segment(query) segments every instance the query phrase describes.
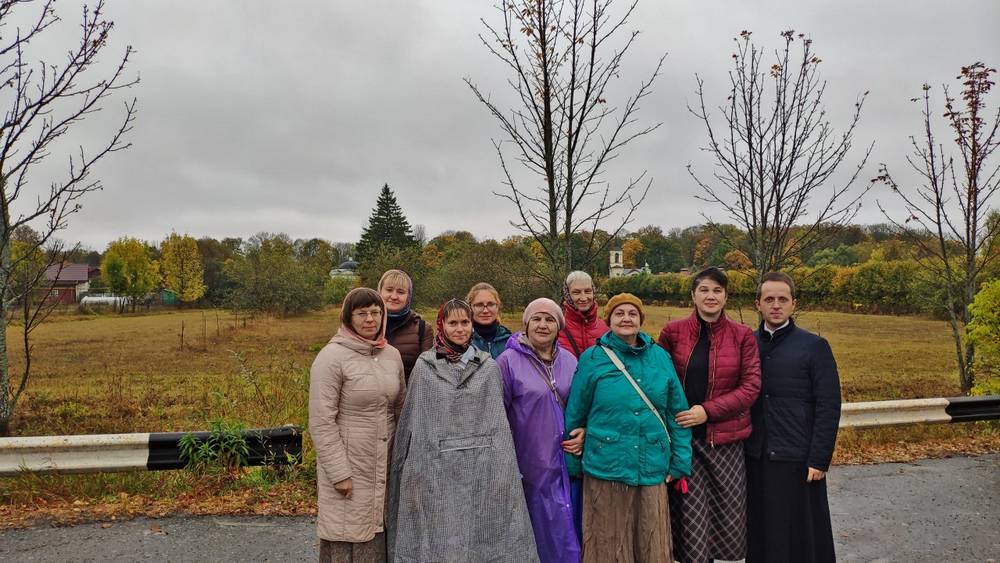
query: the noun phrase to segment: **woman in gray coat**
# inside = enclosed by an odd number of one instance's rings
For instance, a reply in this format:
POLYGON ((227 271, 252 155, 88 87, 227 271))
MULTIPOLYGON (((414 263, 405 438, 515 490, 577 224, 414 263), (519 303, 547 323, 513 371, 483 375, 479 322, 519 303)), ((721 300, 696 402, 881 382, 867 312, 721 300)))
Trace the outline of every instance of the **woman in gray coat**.
POLYGON ((502 378, 491 355, 470 346, 473 313, 469 304, 454 298, 438 310, 436 346, 420 355, 411 374, 407 398, 397 428, 390 472, 389 504, 386 525, 390 560, 397 563, 436 562, 538 563, 538 557, 520 478, 513 442, 503 403, 502 378))

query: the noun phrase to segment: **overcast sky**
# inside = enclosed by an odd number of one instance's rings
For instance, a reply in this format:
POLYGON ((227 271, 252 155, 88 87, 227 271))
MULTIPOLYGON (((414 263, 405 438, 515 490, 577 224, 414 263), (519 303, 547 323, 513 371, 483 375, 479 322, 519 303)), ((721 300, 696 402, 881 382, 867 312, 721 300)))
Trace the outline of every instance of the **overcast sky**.
MULTIPOLYGON (((429 237, 450 229, 466 229, 483 238, 513 235, 511 203, 495 196, 502 176, 491 141, 501 130, 461 80, 468 75, 502 103, 511 100, 503 67, 479 45, 480 17, 498 21, 492 2, 475 0, 371 1, 358 2, 243 0, 212 1, 108 0, 107 15, 117 23, 104 60, 109 63, 130 43, 137 51, 129 69, 142 79, 127 95, 139 98, 139 113, 129 151, 112 155, 96 171, 106 189, 88 196, 62 238, 100 249, 122 234, 158 241, 172 230, 197 236, 248 236, 258 231, 285 232, 294 237, 320 237, 335 241, 357 241, 383 183, 389 183, 412 224, 424 225, 429 237)), ((910 135, 920 131, 920 106, 909 102, 924 82, 953 85, 960 66, 976 61, 1000 66, 1000 1, 974 0, 952 3, 939 0, 841 0, 832 2, 718 0, 714 2, 641 0, 630 27, 642 31, 608 103, 630 93, 652 70, 660 53, 669 52, 662 74, 638 117, 663 127, 632 145, 607 172, 615 184, 647 170, 654 185, 632 228, 654 223, 666 229, 700 223, 700 211, 724 218, 693 198, 696 188, 684 169, 689 162, 707 177, 712 165, 698 149, 706 141, 702 125, 684 109, 694 98, 694 73, 704 76, 710 103, 723 101, 734 36, 744 29, 769 50, 780 46, 779 32, 788 28, 810 35, 829 84, 825 100, 833 125, 843 124, 860 92, 870 90, 850 163, 874 140, 875 148, 864 178, 873 177, 878 161, 892 164, 902 180, 914 178, 901 166, 910 135)), ((75 40, 79 4, 64 0, 58 6, 65 23, 50 30, 38 53, 60 52, 75 40)), ((72 144, 92 145, 111 132, 121 101, 114 101, 99 115, 70 132, 72 144)), ((46 186, 65 166, 66 153, 54 153, 33 178, 36 185, 46 186)), ((881 190, 870 196, 858 222, 882 222, 874 200, 897 204, 881 190)))

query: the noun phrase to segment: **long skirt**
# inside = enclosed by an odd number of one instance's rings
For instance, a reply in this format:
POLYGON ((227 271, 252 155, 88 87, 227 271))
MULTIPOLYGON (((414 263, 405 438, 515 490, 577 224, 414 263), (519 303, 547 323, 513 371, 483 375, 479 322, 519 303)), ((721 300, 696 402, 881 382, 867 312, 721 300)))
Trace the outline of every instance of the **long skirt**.
POLYGON ((747 458, 748 524, 748 544, 747 563, 834 563, 836 559, 825 479, 818 481, 806 482, 808 468, 805 462, 788 462, 770 461, 764 456, 758 459, 747 458))
POLYGON ((688 479, 688 494, 683 494, 671 488, 669 492, 674 551, 675 558, 681 563, 706 562, 714 559, 727 560, 740 560, 746 557, 746 476, 744 449, 741 442, 712 447, 704 439, 694 438, 692 442, 692 472, 688 479))
POLYGON ((320 549, 320 563, 385 563, 387 556, 385 536, 385 532, 380 532, 370 541, 361 543, 321 540, 320 549))
POLYGON ((667 485, 662 483, 654 486, 632 486, 621 483, 601 480, 585 475, 583 485, 583 563, 672 563, 669 509, 667 505, 667 485))

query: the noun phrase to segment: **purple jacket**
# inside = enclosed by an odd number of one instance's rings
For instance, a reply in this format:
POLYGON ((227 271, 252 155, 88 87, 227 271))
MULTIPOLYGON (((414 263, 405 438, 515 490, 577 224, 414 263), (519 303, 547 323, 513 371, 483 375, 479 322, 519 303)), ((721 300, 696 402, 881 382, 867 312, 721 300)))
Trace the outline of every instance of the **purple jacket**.
POLYGON ((521 343, 521 333, 516 333, 509 338, 505 351, 496 359, 502 376, 504 402, 513 438, 526 499, 541 563, 578 563, 581 558, 580 542, 574 527, 569 478, 561 445, 564 433, 564 406, 578 361, 572 354, 557 345, 554 364, 549 369, 539 359, 528 345, 521 343), (560 398, 556 397, 546 380, 553 381, 560 398))

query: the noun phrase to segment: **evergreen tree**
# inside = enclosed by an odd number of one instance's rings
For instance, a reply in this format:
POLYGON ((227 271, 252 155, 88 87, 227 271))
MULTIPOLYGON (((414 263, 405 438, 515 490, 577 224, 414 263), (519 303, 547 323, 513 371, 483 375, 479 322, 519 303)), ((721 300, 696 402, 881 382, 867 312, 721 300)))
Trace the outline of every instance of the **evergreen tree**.
POLYGON ((356 247, 356 260, 363 262, 370 258, 383 247, 387 248, 404 249, 418 244, 412 233, 411 227, 388 184, 384 184, 367 226, 363 231, 361 238, 356 247))

